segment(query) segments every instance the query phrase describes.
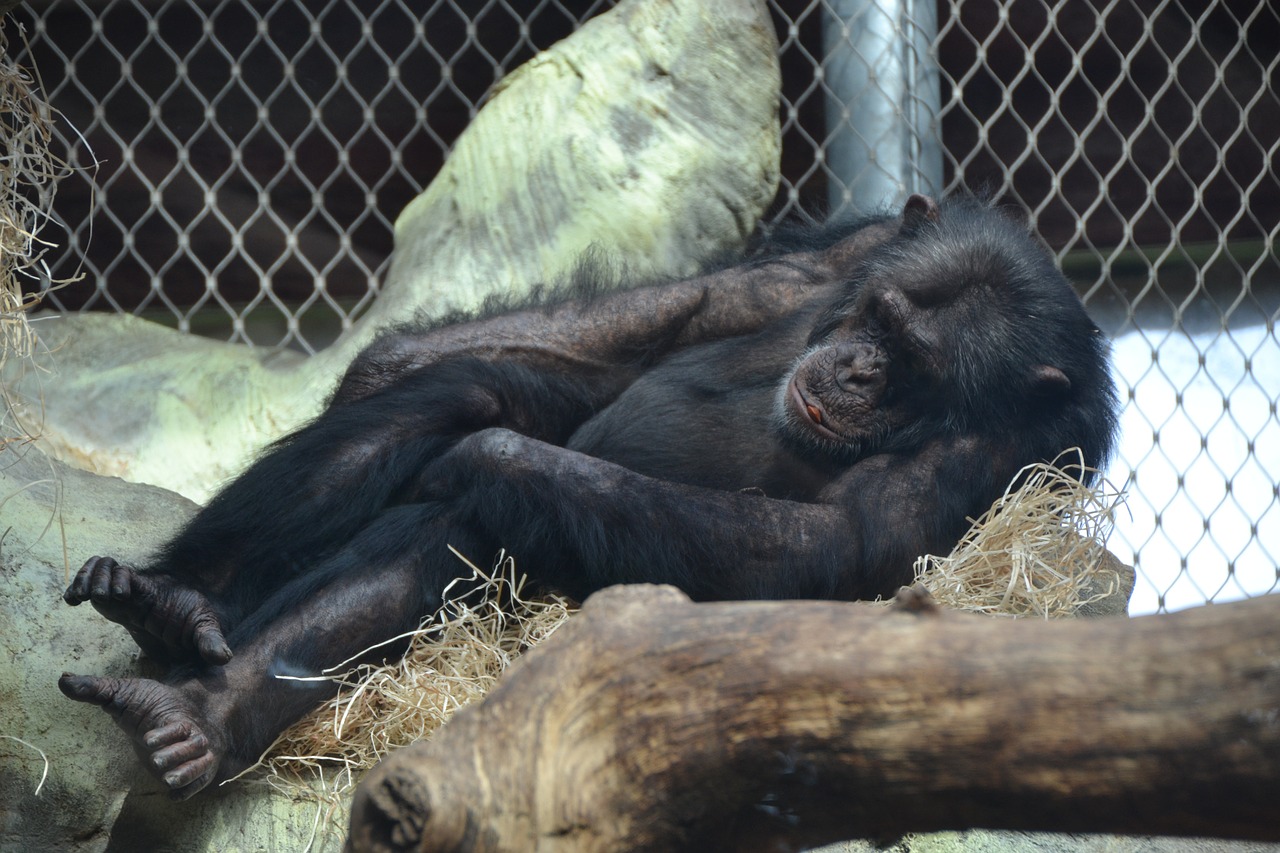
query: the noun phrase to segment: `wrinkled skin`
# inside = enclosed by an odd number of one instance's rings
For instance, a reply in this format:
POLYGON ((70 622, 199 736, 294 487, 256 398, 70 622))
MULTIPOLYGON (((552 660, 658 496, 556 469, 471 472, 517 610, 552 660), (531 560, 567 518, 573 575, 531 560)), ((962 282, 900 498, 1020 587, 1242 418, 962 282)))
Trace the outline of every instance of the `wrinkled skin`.
MULTIPOLYGON (((1079 446, 1087 466, 1100 467, 1110 451, 1117 418, 1105 342, 1046 253, 1022 227, 972 199, 935 202, 914 195, 899 214, 786 238, 748 261, 692 280, 601 294, 588 269, 568 296, 433 328, 402 329, 383 336, 354 362, 324 415, 280 443, 221 493, 143 570, 101 556, 89 560, 64 595, 123 625, 148 655, 173 665, 165 680, 64 675, 59 685, 70 698, 103 706, 130 736, 147 767, 180 799, 251 764, 282 729, 334 692, 331 683, 277 677, 312 676, 418 624, 440 604, 441 590, 459 571, 447 545, 479 559, 505 546, 533 581, 580 597, 613 583, 671 583, 698 599, 814 597, 851 599, 886 594, 909 580, 916 555, 946 552, 1024 466, 1079 446)), ((382 647, 365 658, 399 654, 398 647, 382 647)))

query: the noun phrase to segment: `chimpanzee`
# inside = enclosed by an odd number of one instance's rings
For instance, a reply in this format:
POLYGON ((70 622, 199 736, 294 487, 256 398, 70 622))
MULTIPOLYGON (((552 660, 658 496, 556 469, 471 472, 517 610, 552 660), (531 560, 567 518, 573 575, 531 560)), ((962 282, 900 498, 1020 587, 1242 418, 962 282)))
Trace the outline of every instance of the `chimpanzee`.
POLYGON ((1086 464, 1099 467, 1111 451, 1117 409, 1104 339, 1051 259, 1024 227, 979 200, 910 197, 901 212, 789 237, 741 263, 682 282, 568 296, 430 328, 400 329, 380 337, 354 362, 322 416, 279 443, 221 493, 142 571, 95 556, 78 573, 63 597, 72 605, 87 601, 130 632, 146 655, 174 665, 165 681, 66 675, 58 682, 66 696, 104 706, 131 736, 148 767, 181 799, 250 765, 284 727, 333 693, 332 684, 275 677, 313 675, 415 625, 440 604, 441 589, 458 573, 447 543, 470 555, 510 550, 533 581, 579 597, 616 582, 670 583, 697 599, 874 597, 910 580, 916 555, 946 552, 1024 466, 1079 446, 1086 464))

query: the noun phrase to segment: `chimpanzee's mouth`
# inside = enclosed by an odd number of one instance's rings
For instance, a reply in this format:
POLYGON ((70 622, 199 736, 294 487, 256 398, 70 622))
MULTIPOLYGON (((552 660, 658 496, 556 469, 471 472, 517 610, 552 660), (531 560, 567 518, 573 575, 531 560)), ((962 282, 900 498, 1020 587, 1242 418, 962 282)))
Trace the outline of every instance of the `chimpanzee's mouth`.
POLYGON ((820 405, 809 400, 800 389, 797 382, 797 378, 793 376, 789 384, 788 397, 800 420, 817 434, 827 439, 844 443, 846 440, 827 425, 828 417, 820 405))

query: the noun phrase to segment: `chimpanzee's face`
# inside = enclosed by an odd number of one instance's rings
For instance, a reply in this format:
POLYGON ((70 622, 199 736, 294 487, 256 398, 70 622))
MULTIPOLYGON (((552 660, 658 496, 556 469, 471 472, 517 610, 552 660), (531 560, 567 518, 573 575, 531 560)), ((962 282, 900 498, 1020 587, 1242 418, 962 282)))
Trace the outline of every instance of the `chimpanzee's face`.
POLYGON ((777 412, 780 431, 789 441, 840 461, 851 461, 880 449, 901 449, 930 435, 971 428, 1068 392, 1071 384, 1050 342, 1065 313, 1082 312, 1068 283, 1050 266, 1040 269, 1028 261, 1028 252, 1040 251, 1029 242, 1011 242, 1005 234, 954 234, 936 220, 935 209, 905 217, 900 232, 853 263, 841 294, 821 313, 808 339, 808 347, 778 391, 777 412))
POLYGON ((799 359, 781 391, 779 403, 785 431, 794 438, 836 456, 860 456, 881 445, 888 436, 919 421, 929 408, 939 405, 934 390, 939 374, 934 365, 945 356, 945 338, 940 332, 936 307, 921 304, 896 283, 874 280, 849 285, 857 290, 828 312, 811 335, 809 350, 799 359))

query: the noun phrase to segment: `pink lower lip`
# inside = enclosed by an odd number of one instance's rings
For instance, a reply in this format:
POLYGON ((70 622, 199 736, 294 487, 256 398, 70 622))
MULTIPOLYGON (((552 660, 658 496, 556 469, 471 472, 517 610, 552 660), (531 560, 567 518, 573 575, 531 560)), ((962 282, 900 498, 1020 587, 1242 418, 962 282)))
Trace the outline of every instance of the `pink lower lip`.
MULTIPOLYGON (((841 441, 841 437, 821 423, 815 421, 809 413, 810 404, 799 389, 794 376, 789 384, 789 393, 793 406, 807 425, 816 432, 829 439, 841 441)), ((821 408, 815 405, 817 409, 821 412, 821 408)))

